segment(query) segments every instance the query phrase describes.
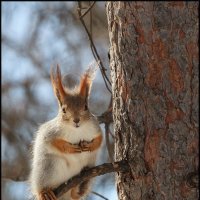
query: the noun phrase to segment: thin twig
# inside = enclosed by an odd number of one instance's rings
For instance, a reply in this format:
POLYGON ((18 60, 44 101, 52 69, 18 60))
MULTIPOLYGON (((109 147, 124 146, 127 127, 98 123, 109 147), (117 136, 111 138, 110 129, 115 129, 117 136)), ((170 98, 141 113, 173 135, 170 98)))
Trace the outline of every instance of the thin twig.
POLYGON ((100 197, 105 200, 109 200, 109 199, 98 193, 93 191, 91 191, 92 194, 96 194, 95 195, 100 197))
MULTIPOLYGON (((80 17, 81 18, 83 18, 92 8, 96 2, 95 0, 89 7, 80 17)), ((81 7, 81 9, 82 9, 82 8, 81 7)))
POLYGON ((97 116, 97 119, 99 123, 100 124, 104 123, 104 124, 108 123, 107 124, 113 123, 112 109, 110 106, 104 113, 99 116, 97 116))
MULTIPOLYGON (((93 38, 93 29, 92 31, 93 25, 92 12, 92 8, 90 11, 90 28, 91 38, 93 38)), ((89 0, 89 4, 90 6, 90 2, 89 0)))
POLYGON ((109 132, 110 135, 114 140, 115 138, 114 134, 110 131, 109 132))
POLYGON ((65 183, 62 184, 55 189, 53 191, 55 195, 57 198, 61 196, 72 188, 83 182, 88 180, 97 176, 103 175, 107 173, 116 172, 125 172, 129 171, 130 167, 130 163, 127 162, 129 161, 123 160, 122 161, 111 163, 105 163, 101 165, 97 166, 87 169, 84 170, 79 174, 75 176, 70 179, 65 183))
POLYGON ((106 144, 108 152, 109 158, 110 158, 110 162, 113 162, 113 152, 112 151, 110 142, 109 137, 109 131, 110 133, 109 128, 109 124, 105 123, 105 136, 106 144))
POLYGON ((107 81, 111 86, 111 83, 105 72, 106 70, 106 68, 104 67, 100 57, 94 44, 93 40, 89 31, 83 19, 82 17, 81 19, 81 2, 78 2, 78 7, 77 9, 80 20, 87 34, 90 41, 91 47, 92 53, 93 51, 93 56, 94 56, 96 61, 98 64, 102 75, 105 83, 106 87, 110 93, 112 93, 109 87, 108 86, 107 81))
MULTIPOLYGON (((109 105, 108 110, 108 112, 110 112, 112 116, 112 109, 113 111, 112 107, 112 103, 113 101, 112 100, 112 96, 111 96, 109 105)), ((109 128, 109 133, 114 140, 115 137, 114 135, 110 130, 109 128)), ((109 126, 111 123, 110 121, 109 126)), ((113 121, 113 116, 112 119, 113 121)))
POLYGON ((99 65, 102 75, 104 79, 104 81, 109 92, 111 93, 111 91, 108 86, 107 83, 107 82, 111 85, 110 81, 107 76, 105 72, 106 70, 103 66, 103 64, 101 60, 99 55, 98 54, 95 46, 92 39, 90 34, 83 20, 81 20, 82 23, 88 35, 89 39, 91 43, 91 47, 93 51, 91 52, 93 52, 93 56, 94 56, 96 60, 99 65), (95 53, 95 57, 94 55, 95 53), (105 80, 106 78, 106 82, 105 80))

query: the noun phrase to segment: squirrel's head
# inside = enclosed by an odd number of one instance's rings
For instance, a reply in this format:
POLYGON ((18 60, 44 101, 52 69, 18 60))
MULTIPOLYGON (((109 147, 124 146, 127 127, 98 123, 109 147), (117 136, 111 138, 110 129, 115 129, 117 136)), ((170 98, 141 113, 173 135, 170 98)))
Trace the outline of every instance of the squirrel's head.
POLYGON ((62 120, 78 128, 82 123, 90 119, 91 114, 90 113, 88 109, 88 100, 94 75, 94 69, 96 68, 89 68, 81 78, 79 85, 77 86, 75 90, 71 91, 67 88, 63 86, 62 82, 62 78, 59 66, 57 64, 56 71, 52 68, 51 73, 51 79, 55 95, 57 98, 59 106, 59 112, 62 116, 62 120))

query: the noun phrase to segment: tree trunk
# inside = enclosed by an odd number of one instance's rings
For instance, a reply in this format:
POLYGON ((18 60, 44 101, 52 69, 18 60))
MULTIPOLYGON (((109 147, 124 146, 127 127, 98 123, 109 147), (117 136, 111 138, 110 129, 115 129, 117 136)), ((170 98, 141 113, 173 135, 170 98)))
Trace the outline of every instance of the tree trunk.
POLYGON ((164 200, 184 199, 191 200, 198 199, 198 192, 197 185, 198 179, 197 175, 198 169, 198 90, 199 86, 198 81, 198 2, 171 2, 129 2, 118 1, 114 2, 107 2, 106 6, 107 10, 108 24, 110 43, 110 62, 113 98, 113 110, 115 138, 115 162, 123 159, 134 160, 139 164, 131 167, 130 173, 117 173, 116 178, 118 195, 120 200, 151 199, 164 200))

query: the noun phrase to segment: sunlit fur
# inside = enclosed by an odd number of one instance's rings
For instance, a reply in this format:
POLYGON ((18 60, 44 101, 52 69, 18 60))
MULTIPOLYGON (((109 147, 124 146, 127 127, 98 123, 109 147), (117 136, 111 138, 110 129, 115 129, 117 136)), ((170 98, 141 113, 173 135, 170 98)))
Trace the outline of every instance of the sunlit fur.
MULTIPOLYGON (((61 74, 58 65, 56 73, 52 70, 51 79, 55 94, 59 103, 59 109, 57 117, 41 125, 37 132, 33 147, 33 157, 32 168, 30 178, 31 190, 37 199, 41 191, 45 188, 54 188, 61 184, 80 172, 84 167, 91 167, 95 165, 97 150, 89 152, 85 152, 73 154, 69 154, 61 152, 51 145, 53 140, 57 138, 64 140, 73 144, 77 144, 82 140, 90 142, 95 138, 102 134, 99 124, 95 117, 91 114, 87 108, 87 101, 92 81, 85 83, 84 77, 87 76, 87 72, 83 77, 82 80, 76 90, 72 91, 67 91, 67 88, 62 87, 61 74), (79 127, 75 126, 74 119, 78 117, 80 118, 79 127), (83 95, 84 90, 88 92, 83 95), (89 90, 85 90, 86 86, 89 90)), ((71 190, 58 199, 60 200, 71 200, 70 194, 71 190)))

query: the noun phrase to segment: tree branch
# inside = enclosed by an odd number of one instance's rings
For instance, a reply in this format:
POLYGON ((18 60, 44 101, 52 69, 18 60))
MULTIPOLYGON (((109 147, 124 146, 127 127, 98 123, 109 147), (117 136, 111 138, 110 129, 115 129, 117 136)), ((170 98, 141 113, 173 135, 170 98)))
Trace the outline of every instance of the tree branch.
POLYGON ((105 124, 105 136, 106 144, 107 148, 110 161, 111 162, 113 162, 113 148, 112 150, 109 138, 110 131, 109 128, 109 124, 105 124))
POLYGON ((97 118, 99 122, 99 124, 105 123, 103 124, 109 124, 113 122, 112 109, 113 108, 108 108, 108 110, 107 110, 102 114, 99 116, 97 116, 97 118))
MULTIPOLYGON (((95 0, 89 7, 80 17, 81 18, 83 18, 92 8, 96 2, 95 0)), ((81 9, 83 9, 82 7, 81 9)))
POLYGON ((62 184, 55 189, 53 191, 56 197, 59 197, 68 191, 72 188, 85 181, 95 177, 98 176, 103 175, 107 173, 116 172, 127 172, 130 168, 130 163, 127 162, 129 161, 123 160, 122 161, 111 163, 105 163, 101 165, 97 166, 87 169, 83 170, 81 173, 73 177, 66 182, 62 184))
POLYGON ((105 200, 109 200, 109 199, 98 193, 93 191, 90 192, 95 195, 100 197, 105 200))
POLYGON ((101 59, 97 51, 96 46, 95 46, 91 35, 82 17, 80 16, 82 16, 81 11, 82 7, 81 6, 81 2, 78 1, 78 7, 77 9, 80 21, 82 24, 88 36, 88 38, 90 42, 90 46, 94 57, 99 66, 102 76, 106 86, 107 90, 112 94, 112 93, 108 85, 108 82, 110 86, 111 84, 111 83, 109 79, 106 74, 106 69, 103 64, 101 59))

